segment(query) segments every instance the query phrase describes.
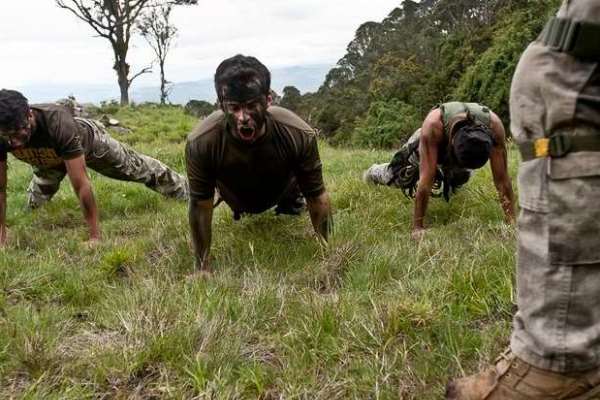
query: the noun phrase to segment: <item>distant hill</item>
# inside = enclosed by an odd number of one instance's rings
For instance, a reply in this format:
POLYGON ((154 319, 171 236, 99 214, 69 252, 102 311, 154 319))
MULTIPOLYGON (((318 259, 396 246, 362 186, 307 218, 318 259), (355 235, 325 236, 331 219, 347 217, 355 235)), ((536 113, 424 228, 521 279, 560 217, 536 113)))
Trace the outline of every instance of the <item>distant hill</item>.
MULTIPOLYGON (((22 91, 31 102, 44 102, 57 100, 72 94, 81 102, 99 103, 100 101, 119 98, 119 91, 115 81, 114 85, 109 84, 105 85, 90 84, 86 85, 64 85, 50 84, 23 86, 15 89, 22 91)), ((280 95, 284 87, 290 85, 297 87, 302 93, 316 91, 323 82, 327 73, 333 65, 312 65, 285 67, 272 70, 272 88, 280 95)), ((212 77, 196 81, 182 82, 176 82, 169 98, 172 103, 184 104, 191 99, 204 100, 214 102, 216 98, 212 77)), ((138 87, 134 84, 130 92, 130 97, 134 102, 159 101, 159 86, 143 87, 138 87)))

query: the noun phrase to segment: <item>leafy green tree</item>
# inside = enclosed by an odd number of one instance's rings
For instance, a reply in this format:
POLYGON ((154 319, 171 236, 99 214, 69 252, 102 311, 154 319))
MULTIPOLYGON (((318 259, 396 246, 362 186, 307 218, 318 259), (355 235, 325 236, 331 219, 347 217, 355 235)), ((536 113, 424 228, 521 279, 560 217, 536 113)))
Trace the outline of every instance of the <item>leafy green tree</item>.
POLYGON ((293 86, 287 86, 283 88, 283 96, 280 102, 280 105, 297 113, 301 104, 302 98, 300 90, 293 86))
POLYGON ((559 0, 426 0, 419 2, 406 0, 382 21, 364 23, 357 29, 354 39, 349 43, 346 54, 328 74, 324 83, 316 94, 302 96, 300 111, 310 113, 314 122, 334 144, 359 144, 388 146, 394 144, 394 137, 389 126, 398 123, 392 107, 399 107, 397 115, 423 116, 436 104, 452 100, 475 101, 486 104, 506 119, 508 115, 507 103, 511 78, 520 55, 526 46, 541 30, 548 17, 559 5, 559 0), (384 127, 370 127, 369 124, 379 124, 384 127), (383 135, 378 140, 372 135, 383 135))
POLYGON ((494 27, 491 44, 485 51, 478 55, 477 60, 468 68, 464 71, 456 88, 451 95, 455 98, 463 98, 484 103, 501 116, 505 121, 509 119, 508 102, 512 77, 520 56, 526 44, 541 31, 549 13, 553 11, 558 4, 557 0, 534 1, 543 11, 534 7, 533 1, 528 2, 531 7, 525 7, 516 11, 504 14, 502 19, 494 27))

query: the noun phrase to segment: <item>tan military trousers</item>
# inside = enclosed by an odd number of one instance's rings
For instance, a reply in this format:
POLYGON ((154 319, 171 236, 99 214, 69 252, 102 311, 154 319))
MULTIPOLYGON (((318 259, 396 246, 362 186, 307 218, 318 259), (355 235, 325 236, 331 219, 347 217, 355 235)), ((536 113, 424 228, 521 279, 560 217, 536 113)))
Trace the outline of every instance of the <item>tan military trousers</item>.
MULTIPOLYGON (((186 178, 156 159, 139 153, 127 146, 112 138, 106 131, 103 125, 98 122, 87 120, 94 129, 92 149, 85 155, 87 167, 105 176, 118 180, 142 183, 151 189, 167 197, 187 201, 189 197, 189 190, 186 178)), ((35 208, 50 200, 59 189, 61 182, 66 174, 66 168, 63 164, 57 167, 48 168, 33 166, 33 177, 27 190, 28 194, 27 205, 31 208, 35 208)))
MULTIPOLYGON (((581 213, 589 213, 588 223, 581 223, 573 213, 563 212, 540 213, 523 209, 519 218, 519 237, 517 279, 517 301, 519 309, 514 318, 514 329, 511 341, 512 350, 517 356, 539 368, 561 372, 583 371, 597 367, 600 363, 600 263, 576 263, 552 262, 550 254, 552 243, 550 236, 555 222, 560 222, 561 233, 567 233, 573 230, 589 229, 588 238, 581 235, 580 239, 565 239, 565 243, 588 243, 590 253, 595 247, 588 242, 595 240, 598 247, 597 212, 597 203, 593 202, 581 213)), ((584 190, 572 190, 564 194, 585 199, 584 190)), ((586 178, 572 181, 589 184, 597 182, 599 178, 586 178)), ((553 205, 562 205, 563 210, 567 210, 566 206, 554 200, 553 205)), ((594 187, 598 192, 598 185, 585 185, 594 187)), ((583 248, 580 254, 585 255, 583 248)))

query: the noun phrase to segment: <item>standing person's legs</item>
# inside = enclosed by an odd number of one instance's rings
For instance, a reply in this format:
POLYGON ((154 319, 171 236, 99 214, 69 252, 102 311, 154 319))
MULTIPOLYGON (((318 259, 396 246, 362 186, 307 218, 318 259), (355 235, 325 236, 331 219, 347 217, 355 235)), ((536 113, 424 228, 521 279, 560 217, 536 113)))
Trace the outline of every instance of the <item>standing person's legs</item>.
POLYGON ((61 166, 54 168, 49 168, 33 167, 33 176, 27 189, 27 207, 30 209, 34 209, 49 201, 60 188, 60 184, 66 174, 66 170, 63 164, 61 166))
POLYGON ((519 309, 515 316, 513 332, 511 339, 511 348, 516 355, 528 363, 540 368, 562 373, 567 373, 598 368, 600 359, 600 264, 571 264, 550 262, 549 219, 551 215, 523 210, 519 218, 519 241, 517 275, 517 302, 519 309))
POLYGON ((549 251, 549 214, 536 212, 523 209, 519 217, 519 239, 517 273, 517 301, 519 309, 514 319, 514 329, 511 341, 511 349, 496 360, 495 365, 481 373, 453 381, 448 385, 447 399, 457 400, 564 399, 593 399, 600 391, 600 370, 597 366, 600 359, 600 298, 597 293, 600 287, 600 264, 574 265, 555 265, 550 262, 549 251))
POLYGON ((189 194, 188 184, 186 178, 168 167, 160 161, 140 153, 114 139, 100 127, 94 134, 94 141, 92 150, 85 159, 90 168, 106 176, 120 180, 142 183, 151 189, 165 196, 181 200, 188 200, 189 194))

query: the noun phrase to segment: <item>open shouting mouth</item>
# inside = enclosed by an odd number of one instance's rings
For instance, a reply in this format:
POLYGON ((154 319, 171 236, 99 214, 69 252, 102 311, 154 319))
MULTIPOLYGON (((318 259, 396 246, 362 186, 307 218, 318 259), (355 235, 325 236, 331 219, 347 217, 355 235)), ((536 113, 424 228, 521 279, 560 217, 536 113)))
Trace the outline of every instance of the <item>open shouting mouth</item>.
POLYGON ((249 126, 241 126, 239 129, 239 135, 242 140, 246 141, 250 141, 254 139, 255 133, 255 129, 249 126))

